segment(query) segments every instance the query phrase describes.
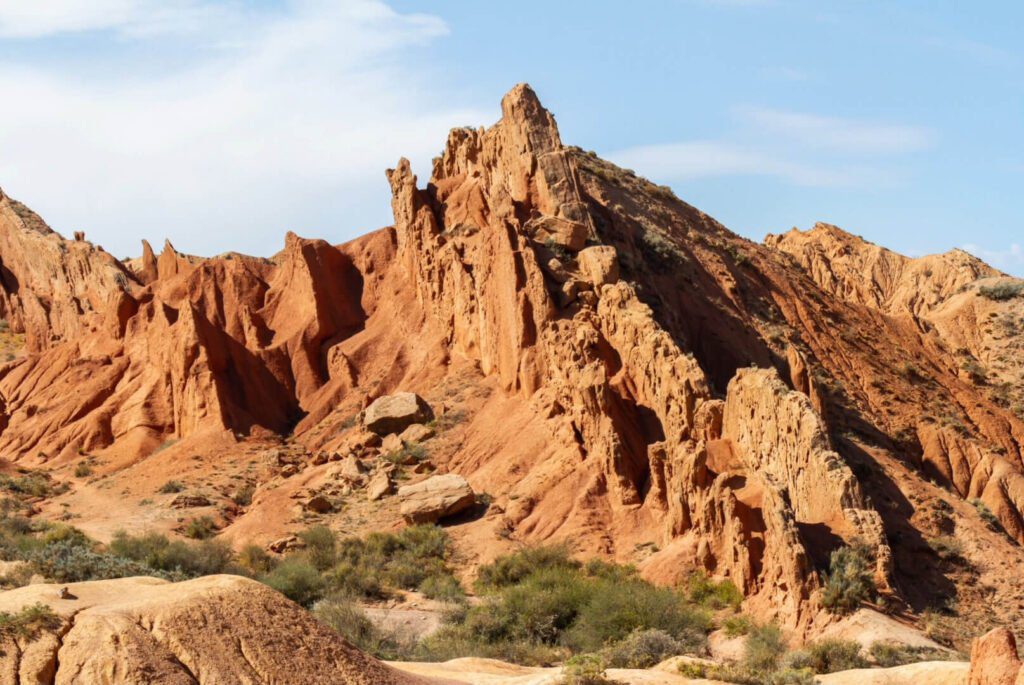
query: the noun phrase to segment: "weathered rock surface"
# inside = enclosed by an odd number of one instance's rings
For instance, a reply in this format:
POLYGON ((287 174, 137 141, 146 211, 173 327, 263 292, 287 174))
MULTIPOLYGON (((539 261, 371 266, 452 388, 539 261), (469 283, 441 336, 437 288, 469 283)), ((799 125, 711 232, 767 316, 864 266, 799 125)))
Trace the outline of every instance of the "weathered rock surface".
POLYGON ((1021 661, 1018 655, 1016 641, 1013 633, 1006 629, 1001 628, 993 630, 974 640, 971 650, 971 663, 966 685, 1017 685, 1024 682, 1024 674, 1021 674, 1021 661))
POLYGON ((444 474, 430 477, 421 482, 400 487, 398 493, 401 514, 408 523, 432 523, 449 516, 460 513, 472 507, 475 503, 475 494, 466 479, 456 474, 444 474))
POLYGON ((74 683, 107 683, 111 685, 217 685, 242 682, 265 683, 341 683, 355 685, 398 685, 430 682, 392 669, 357 650, 301 608, 260 583, 235 576, 211 576, 174 584, 151 578, 132 578, 76 583, 66 586, 75 599, 61 599, 58 585, 33 585, 0 594, 0 611, 14 612, 37 602, 51 607, 58 617, 57 625, 30 640, 4 635, 0 666, 3 682, 63 685, 74 683))

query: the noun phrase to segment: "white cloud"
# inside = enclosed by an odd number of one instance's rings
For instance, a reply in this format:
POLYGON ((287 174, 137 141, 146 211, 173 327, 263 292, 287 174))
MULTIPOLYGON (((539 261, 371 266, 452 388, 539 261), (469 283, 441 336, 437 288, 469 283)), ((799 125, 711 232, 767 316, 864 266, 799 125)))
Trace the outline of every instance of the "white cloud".
POLYGON ((778 177, 800 186, 848 186, 858 182, 858 174, 851 170, 839 171, 788 160, 762 152, 750 147, 732 143, 712 141, 692 141, 680 143, 636 147, 610 154, 610 160, 621 166, 636 169, 651 177, 684 181, 708 177, 754 175, 778 177))
POLYGON ((968 243, 961 246, 962 249, 980 258, 994 267, 1012 273, 1020 274, 1024 273, 1024 247, 1018 243, 1014 243, 1003 249, 989 249, 973 243, 968 243))
POLYGON ((932 135, 922 128, 752 107, 737 107, 731 113, 738 124, 719 139, 688 141, 634 147, 609 154, 609 159, 660 181, 686 181, 700 178, 755 175, 777 178, 794 185, 809 187, 884 187, 900 183, 903 170, 892 162, 891 158, 926 148, 932 144, 932 135))
POLYGON ((765 133, 778 135, 809 146, 835 150, 847 153, 873 155, 906 153, 926 149, 934 143, 934 135, 923 127, 881 123, 756 107, 744 107, 737 110, 738 116, 765 133))
POLYGON ((198 0, 0 0, 0 37, 30 38, 109 29, 128 34, 139 34, 194 29, 222 12, 222 7, 211 3, 203 3, 198 0))
MULTIPOLYGON (((46 13, 36 16, 35 32, 116 27, 128 43, 151 40, 156 27, 175 26, 176 39, 196 44, 190 64, 170 73, 125 62, 124 70, 79 70, 72 61, 51 65, 0 63, 0 93, 8 94, 0 111, 0 183, 8 193, 30 205, 62 233, 85 227, 90 238, 120 255, 138 252, 138 239, 171 237, 179 248, 206 252, 237 249, 266 254, 281 247, 285 229, 340 241, 389 222, 389 195, 382 171, 404 154, 422 171, 441 147, 452 124, 487 123, 495 114, 447 103, 424 65, 399 65, 401 53, 447 34, 445 23, 433 16, 399 14, 378 0, 297 0, 281 11, 257 13, 240 5, 178 3, 178 13, 151 11, 148 2, 100 0, 112 13, 102 21, 78 2, 59 3, 82 11, 45 24, 46 13), (214 21, 190 26, 188 18, 201 9, 214 21)), ((11 12, 0 11, 0 26, 14 26, 11 12)), ((22 18, 19 30, 26 36, 32 23, 22 18)))

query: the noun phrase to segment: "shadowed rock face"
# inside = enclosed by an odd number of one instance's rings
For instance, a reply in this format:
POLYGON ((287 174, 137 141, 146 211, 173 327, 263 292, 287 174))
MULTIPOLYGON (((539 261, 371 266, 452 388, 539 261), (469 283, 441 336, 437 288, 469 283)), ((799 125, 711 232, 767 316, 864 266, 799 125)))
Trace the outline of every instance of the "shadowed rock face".
MULTIPOLYGON (((452 380, 459 365, 474 367, 478 384, 498 388, 493 411, 468 419, 467 439, 438 465, 467 477, 475 492, 500 493, 501 529, 514 541, 572 540, 581 552, 630 559, 638 545, 658 546, 641 568, 648 577, 670 583, 697 567, 735 580, 762 619, 774 618, 802 634, 833 619, 821 608, 821 573, 833 549, 859 540, 875 550, 875 580, 886 599, 920 606, 935 588, 949 589, 924 541, 927 531, 906 498, 922 503, 936 494, 917 490, 931 477, 965 497, 983 498, 1011 535, 1024 541, 1024 495, 1019 472, 1024 429, 1012 396, 1002 402, 972 378, 948 340, 981 354, 995 334, 964 333, 973 315, 1013 315, 1018 302, 982 298, 977 285, 1002 276, 960 252, 920 264, 878 249, 831 226, 751 244, 663 189, 561 142, 554 119, 525 84, 503 98, 501 120, 488 129, 453 129, 426 185, 420 188, 406 159, 388 171, 395 225, 339 247, 289 234, 283 251, 267 260, 231 255, 206 260, 179 254, 167 243, 158 258, 148 246, 130 269, 81 240, 69 244, 6 198, 0 205, 4 311, 14 327, 27 333, 32 355, 0 367, 4 420, 0 449, 28 466, 58 462, 82 448, 143 457, 168 438, 230 431, 234 439, 289 432, 308 449, 347 452, 347 426, 377 399, 399 391, 426 394, 452 380), (33 240, 54 244, 38 264, 22 254, 33 240), (43 270, 68 274, 61 287, 37 285, 43 270)), ((1010 365, 993 370, 993 378, 1012 378, 1010 365)))
POLYGON ((175 685, 214 685, 243 682, 311 684, 332 683, 351 685, 421 685, 432 681, 403 674, 358 651, 304 610, 258 582, 234 576, 211 576, 175 584, 152 578, 130 578, 79 583, 67 585, 64 599, 59 585, 32 585, 0 595, 0 610, 14 613, 38 602, 50 607, 58 618, 32 638, 5 636, 0 664, 0 680, 5 683, 63 684, 88 683, 175 685))

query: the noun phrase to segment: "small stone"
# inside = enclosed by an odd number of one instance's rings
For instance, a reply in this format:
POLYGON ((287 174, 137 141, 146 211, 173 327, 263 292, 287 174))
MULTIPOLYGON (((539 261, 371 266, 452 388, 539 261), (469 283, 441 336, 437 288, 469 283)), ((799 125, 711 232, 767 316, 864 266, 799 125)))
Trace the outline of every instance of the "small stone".
POLYGON ((366 493, 368 500, 373 501, 379 500, 392 491, 393 487, 393 483, 388 471, 382 469, 375 473, 368 484, 366 493))
POLYGON ((307 509, 316 513, 327 513, 333 510, 333 504, 325 497, 321 495, 316 495, 306 502, 306 507, 307 509))
POLYGON ((435 431, 431 428, 422 424, 413 424, 404 430, 399 437, 403 444, 407 445, 413 443, 421 443, 431 438, 435 435, 435 431))

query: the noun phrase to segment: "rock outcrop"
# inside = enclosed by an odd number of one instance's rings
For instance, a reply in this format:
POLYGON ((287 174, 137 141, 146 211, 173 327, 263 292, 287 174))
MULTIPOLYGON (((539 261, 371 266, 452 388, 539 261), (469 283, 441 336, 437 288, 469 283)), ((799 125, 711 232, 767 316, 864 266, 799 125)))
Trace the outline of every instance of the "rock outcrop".
MULTIPOLYGON (((465 479, 454 501, 468 503, 473 492, 497 493, 487 517, 470 524, 509 544, 570 540, 580 553, 639 562, 646 577, 671 583, 698 569, 736 582, 759 618, 777 620, 799 638, 835 619, 820 604, 822 575, 837 548, 863 542, 875 550, 875 583, 886 601, 915 611, 971 586, 940 565, 926 539, 953 531, 1017 559, 1016 548, 963 500, 980 498, 1012 537, 1023 541, 1022 418, 1020 298, 992 299, 981 288, 1006 278, 963 253, 909 261, 828 226, 751 244, 657 185, 562 143, 555 121, 530 88, 521 84, 503 98, 501 120, 489 128, 453 130, 426 183, 418 184, 406 159, 387 172, 395 224, 339 247, 287 234, 283 251, 267 260, 231 254, 205 259, 143 245, 143 256, 126 266, 85 241, 64 241, 21 205, 0 199, 1 313, 27 338, 28 355, 0 366, 0 451, 23 467, 66 468, 85 453, 99 455, 113 478, 192 457, 229 465, 272 445, 288 453, 266 467, 275 488, 262 489, 224 534, 284 541, 294 512, 321 495, 327 504, 374 480, 367 497, 388 509, 391 476, 373 461, 416 445, 441 472, 465 479)), ((960 606, 1014 616, 1013 600, 960 606)), ((984 571, 1010 586, 1013 565, 984 571)), ((317 500, 316 515, 344 516, 317 500)))
POLYGON ((129 578, 69 584, 69 599, 61 598, 61 585, 33 585, 0 594, 0 611, 14 613, 37 603, 50 608, 56 617, 54 624, 42 628, 34 637, 2 636, 3 653, 0 657, 0 680, 5 683, 35 683, 53 685, 76 683, 108 683, 112 685, 212 685, 241 682, 310 684, 331 683, 358 685, 412 685, 432 682, 397 671, 360 652, 301 608, 260 583, 235 576, 211 576, 175 584, 152 578, 129 578))
POLYGON ((367 429, 381 435, 398 434, 414 424, 421 424, 431 419, 433 415, 429 405, 421 398, 414 393, 408 392, 402 392, 378 398, 366 408, 363 423, 367 429))
POLYGON ((976 639, 972 645, 970 669, 967 680, 967 685, 1016 685, 1024 681, 1024 674, 1021 674, 1021 661, 1018 655, 1016 640, 1012 632, 1005 629, 995 629, 976 639))

